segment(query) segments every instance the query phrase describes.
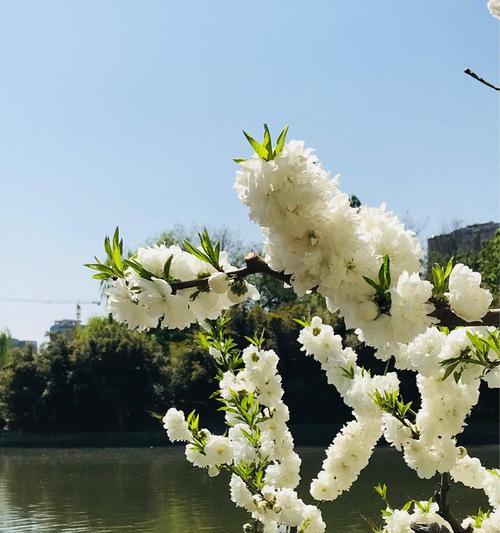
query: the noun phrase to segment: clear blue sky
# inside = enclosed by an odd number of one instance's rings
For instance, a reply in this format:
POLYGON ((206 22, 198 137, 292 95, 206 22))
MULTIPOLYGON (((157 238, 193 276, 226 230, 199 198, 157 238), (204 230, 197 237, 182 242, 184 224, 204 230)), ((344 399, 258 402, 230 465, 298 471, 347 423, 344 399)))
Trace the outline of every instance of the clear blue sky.
MULTIPOLYGON (((462 73, 468 65, 492 81, 498 82, 498 22, 487 13, 486 0, 385 0, 259 1, 201 0, 189 1, 0 1, 0 260, 1 297, 94 300, 99 288, 82 264, 101 251, 102 236, 119 224, 130 247, 177 223, 236 227, 241 237, 256 240, 258 233, 232 191, 235 166, 230 158, 250 153, 240 129, 259 133, 265 120, 275 132, 289 122, 291 138, 299 138, 316 148, 325 167, 342 175, 342 188, 374 206, 384 202, 402 217, 407 211, 415 221, 428 221, 422 237, 439 232, 445 223, 458 218, 470 223, 498 220, 498 95, 462 73)), ((16 304, 0 302, 0 328, 8 327, 15 337, 40 340, 54 319, 74 317, 71 305, 16 304)), ((98 310, 88 306, 83 316, 98 310)))

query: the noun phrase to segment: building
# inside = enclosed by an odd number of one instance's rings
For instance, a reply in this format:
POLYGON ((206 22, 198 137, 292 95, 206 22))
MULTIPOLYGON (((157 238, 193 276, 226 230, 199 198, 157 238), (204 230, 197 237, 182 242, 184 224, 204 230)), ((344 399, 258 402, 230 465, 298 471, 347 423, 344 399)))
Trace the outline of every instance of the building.
POLYGON ((500 227, 500 224, 495 222, 486 222, 488 223, 476 224, 461 228, 446 234, 434 236, 428 239, 428 258, 430 265, 435 261, 443 262, 447 261, 451 256, 460 257, 478 253, 486 242, 490 241, 500 227))
POLYGON ((31 346, 34 350, 35 352, 37 349, 37 343, 36 341, 28 340, 22 340, 14 338, 10 338, 9 337, 8 342, 10 348, 23 348, 27 346, 31 346))
POLYGON ((72 332, 74 329, 80 325, 80 321, 71 319, 64 319, 62 320, 58 320, 51 326, 49 330, 50 334, 56 334, 72 332))

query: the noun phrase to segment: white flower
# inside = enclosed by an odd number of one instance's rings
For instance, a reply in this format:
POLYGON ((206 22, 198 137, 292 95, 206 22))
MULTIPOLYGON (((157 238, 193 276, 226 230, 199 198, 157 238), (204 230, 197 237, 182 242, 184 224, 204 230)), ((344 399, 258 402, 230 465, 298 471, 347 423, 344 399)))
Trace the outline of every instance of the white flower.
POLYGON ((141 306, 139 306, 134 294, 130 290, 125 279, 119 278, 111 282, 109 289, 106 292, 108 297, 107 304, 107 310, 117 321, 126 323, 129 328, 141 330, 154 327, 158 324, 158 318, 149 316, 141 306))
POLYGON ((305 351, 307 355, 311 355, 322 364, 326 363, 329 357, 334 357, 342 352, 342 340, 340 336, 334 334, 333 329, 330 325, 324 325, 320 317, 316 316, 311 319, 311 324, 301 330, 298 340, 302 345, 301 350, 305 351))
POLYGON ((158 322, 162 318, 161 327, 172 329, 176 328, 183 329, 196 321, 195 316, 189 308, 189 303, 187 299, 178 294, 172 294, 172 289, 169 283, 162 279, 154 278, 150 280, 141 278, 137 278, 135 282, 139 291, 137 297, 138 302, 146 308, 148 314, 155 317, 158 322))
POLYGON ((498 19, 500 19, 500 0, 488 0, 487 6, 491 14, 498 19))
POLYGON ((492 296, 489 291, 480 287, 481 281, 481 274, 473 271, 468 267, 460 263, 455 265, 450 275, 449 282, 449 291, 446 295, 448 299, 450 306, 454 313, 468 322, 479 321, 487 312, 492 301, 492 296))
POLYGON ((163 419, 163 426, 166 430, 169 438, 172 442, 181 441, 190 441, 192 437, 188 424, 185 419, 183 412, 171 407, 165 415, 163 419))
POLYGON ((382 434, 380 419, 360 419, 349 422, 335 438, 333 442, 327 450, 327 455, 320 473, 316 479, 311 483, 310 492, 313 498, 321 501, 326 500, 333 501, 343 492, 349 489, 358 476, 360 472, 368 463, 376 443, 382 434))
POLYGON ((484 377, 483 378, 486 383, 487 383, 489 388, 500 388, 500 366, 496 366, 496 367, 488 371, 484 377))
POLYGON ((157 277, 162 277, 164 273, 165 265, 170 258, 173 262, 174 258, 178 258, 184 253, 179 246, 175 245, 168 247, 162 244, 163 245, 155 245, 151 247, 141 247, 137 250, 136 257, 136 261, 150 273, 157 277))
POLYGON ((234 503, 239 507, 243 508, 250 512, 255 511, 257 507, 251 493, 241 478, 233 474, 231 477, 230 484, 231 498, 234 503))
POLYGON ((218 294, 222 294, 226 293, 229 289, 230 284, 230 280, 225 272, 216 272, 209 277, 208 282, 210 289, 218 294))
POLYGON ((215 435, 208 435, 204 449, 207 464, 211 466, 218 466, 224 464, 230 464, 232 461, 232 452, 229 438, 215 435))
POLYGON ((421 334, 414 338, 414 340, 408 344, 407 351, 407 355, 414 370, 418 372, 425 377, 429 377, 441 373, 442 369, 440 365, 441 359, 441 355, 446 339, 446 335, 435 327, 431 327, 421 334))
POLYGON ((199 450, 196 446, 192 444, 188 444, 185 449, 186 459, 194 465, 200 468, 205 468, 210 466, 206 455, 199 450))

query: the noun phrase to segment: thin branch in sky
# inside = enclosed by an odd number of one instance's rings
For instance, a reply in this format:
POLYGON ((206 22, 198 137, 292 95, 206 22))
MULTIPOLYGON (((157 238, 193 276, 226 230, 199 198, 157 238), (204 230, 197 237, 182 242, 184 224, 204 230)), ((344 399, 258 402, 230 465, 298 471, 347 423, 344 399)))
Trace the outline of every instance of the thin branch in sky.
POLYGON ((497 91, 500 91, 500 87, 498 87, 484 79, 479 76, 469 68, 466 68, 464 71, 465 73, 473 78, 491 88, 492 88, 497 91))

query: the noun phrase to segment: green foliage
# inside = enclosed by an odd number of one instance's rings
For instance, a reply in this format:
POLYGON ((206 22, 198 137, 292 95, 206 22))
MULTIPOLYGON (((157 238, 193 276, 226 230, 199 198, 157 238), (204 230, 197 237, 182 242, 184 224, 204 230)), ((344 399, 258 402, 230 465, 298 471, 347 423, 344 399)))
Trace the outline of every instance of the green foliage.
POLYGON ((373 402, 382 410, 388 413, 397 415, 398 418, 404 418, 411 407, 412 402, 405 403, 402 399, 398 390, 385 390, 381 393, 377 388, 372 396, 373 402))
POLYGON ((476 515, 472 515, 472 517, 474 521, 474 528, 480 529, 482 526, 483 521, 491 515, 491 510, 484 512, 480 507, 476 515))
POLYGON ((10 353, 9 351, 10 335, 7 330, 0 332, 0 368, 2 368, 8 361, 10 353))
POLYGON ((484 367, 483 371, 483 375, 500 365, 500 330, 497 328, 488 331, 485 337, 479 334, 468 331, 467 336, 472 343, 472 347, 463 350, 458 357, 450 358, 445 360, 440 363, 445 369, 442 380, 446 380, 452 373, 457 384, 468 365, 473 364, 484 367))
POLYGON ((87 267, 98 272, 99 273, 93 275, 93 279, 98 279, 102 281, 119 278, 124 276, 124 270, 126 263, 123 258, 123 241, 120 237, 119 232, 119 228, 117 227, 113 235, 112 239, 108 236, 105 237, 104 242, 104 249, 107 257, 105 261, 101 261, 95 256, 96 263, 91 263, 84 265, 87 267))
POLYGON ((479 271, 481 272, 483 285, 492 292, 494 305, 500 305, 500 230, 497 230, 494 237, 484 245, 479 254, 479 271))
POLYGON ((165 353, 154 337, 130 331, 116 323, 111 323, 105 319, 93 319, 87 328, 82 328, 73 338, 55 334, 36 356, 30 349, 18 353, 7 366, 0 371, 0 412, 10 427, 26 430, 134 430, 154 425, 147 412, 164 411, 168 381, 165 366, 165 353))
MULTIPOLYGON (((253 138, 247 132, 243 131, 243 133, 257 155, 262 159, 266 161, 271 161, 282 152, 285 144, 288 131, 288 126, 285 126, 281 132, 277 140, 276 146, 273 150, 270 132, 267 124, 264 124, 264 139, 262 143, 260 143, 253 138)), ((246 160, 244 159, 234 159, 235 163, 240 163, 246 160)))
POLYGON ((379 270, 378 276, 378 280, 374 280, 366 276, 363 276, 364 280, 375 290, 374 300, 378 307, 381 314, 390 314, 391 304, 391 294, 389 290, 391 284, 390 263, 390 259, 388 255, 385 255, 379 270))
POLYGON ((220 265, 220 257, 221 243, 218 242, 214 245, 206 228, 198 235, 200 242, 200 248, 194 247, 188 240, 184 240, 182 244, 185 250, 201 260, 209 264, 219 271, 223 271, 220 265))
POLYGON ((493 296, 493 307, 500 305, 500 230, 497 230, 493 238, 483 244, 479 252, 466 251, 457 249, 454 250, 453 257, 440 254, 436 252, 429 254, 427 262, 429 271, 429 277, 432 281, 433 275, 431 265, 440 264, 446 264, 450 259, 454 259, 455 264, 461 263, 467 265, 472 269, 481 273, 482 279, 482 286, 490 291, 493 296))
POLYGON ((447 263, 446 267, 443 267, 436 262, 433 267, 431 272, 432 276, 433 292, 432 297, 435 303, 439 302, 443 299, 444 295, 449 289, 449 277, 453 268, 453 262, 454 258, 452 256, 447 263))

